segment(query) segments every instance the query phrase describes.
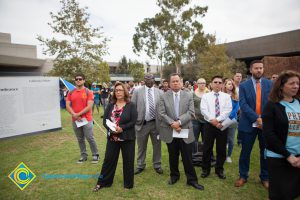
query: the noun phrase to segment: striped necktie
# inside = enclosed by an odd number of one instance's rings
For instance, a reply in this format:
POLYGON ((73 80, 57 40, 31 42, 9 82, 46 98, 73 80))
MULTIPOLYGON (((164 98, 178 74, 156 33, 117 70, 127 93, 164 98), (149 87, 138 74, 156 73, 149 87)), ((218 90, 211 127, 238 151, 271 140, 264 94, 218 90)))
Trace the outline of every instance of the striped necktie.
POLYGON ((216 96, 215 103, 215 114, 216 118, 220 116, 220 110, 219 99, 218 98, 219 94, 217 93, 213 94, 216 96))
POLYGON ((155 109, 154 102, 151 90, 151 88, 149 88, 148 91, 148 96, 149 112, 150 120, 154 119, 155 117, 155 109))

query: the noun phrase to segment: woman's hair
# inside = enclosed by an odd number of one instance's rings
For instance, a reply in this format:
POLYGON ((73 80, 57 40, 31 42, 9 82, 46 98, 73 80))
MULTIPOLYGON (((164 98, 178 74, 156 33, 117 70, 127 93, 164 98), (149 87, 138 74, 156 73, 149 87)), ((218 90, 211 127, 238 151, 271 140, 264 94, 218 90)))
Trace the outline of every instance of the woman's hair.
POLYGON ((226 85, 228 81, 229 83, 229 80, 232 84, 233 88, 232 89, 232 93, 231 98, 234 100, 238 100, 238 95, 236 90, 236 86, 234 85, 234 81, 233 80, 228 78, 229 79, 225 79, 223 88, 223 92, 227 93, 226 85))
MULTIPOLYGON (((282 91, 282 89, 285 83, 287 82, 289 78, 296 77, 300 80, 300 74, 297 72, 290 70, 286 70, 281 73, 277 79, 273 84, 269 97, 269 100, 275 103, 281 101, 284 97, 282 91)), ((294 98, 299 99, 300 99, 300 89, 298 89, 298 91, 294 98)))
POLYGON ((116 87, 118 86, 122 86, 122 87, 124 91, 124 101, 128 103, 130 101, 129 97, 129 93, 127 87, 124 86, 126 85, 122 84, 124 83, 118 82, 114 85, 114 88, 112 98, 113 103, 116 103, 117 99, 115 93, 116 87))

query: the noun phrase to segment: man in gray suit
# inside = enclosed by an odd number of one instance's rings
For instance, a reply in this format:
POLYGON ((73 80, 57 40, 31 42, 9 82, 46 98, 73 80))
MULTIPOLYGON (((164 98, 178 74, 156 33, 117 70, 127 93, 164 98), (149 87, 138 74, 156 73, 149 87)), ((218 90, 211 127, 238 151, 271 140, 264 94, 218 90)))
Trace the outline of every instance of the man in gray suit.
POLYGON ((162 92, 158 89, 154 87, 154 76, 151 74, 146 74, 144 77, 145 85, 135 90, 132 97, 131 101, 134 102, 137 107, 138 116, 135 128, 136 130, 136 135, 138 148, 137 163, 137 168, 134 174, 140 174, 144 170, 146 165, 145 161, 147 149, 147 145, 149 136, 150 136, 152 142, 153 148, 153 166, 155 170, 158 174, 163 174, 163 171, 161 167, 161 142, 158 137, 158 129, 159 121, 157 111, 157 109, 162 92))
POLYGON ((194 166, 192 164, 192 145, 194 140, 194 136, 192 128, 192 118, 194 114, 194 107, 192 93, 181 89, 182 85, 181 79, 179 74, 175 73, 170 75, 170 86, 171 90, 163 94, 159 104, 159 113, 161 118, 160 137, 161 140, 167 143, 168 150, 169 154, 170 178, 169 183, 171 185, 175 184, 179 180, 180 176, 178 167, 179 163, 179 153, 181 154, 184 168, 187 179, 187 184, 197 189, 202 190, 205 188, 202 185, 198 184, 197 176, 195 172, 194 166), (187 138, 179 138, 180 134, 183 134, 184 131, 188 131, 187 138))

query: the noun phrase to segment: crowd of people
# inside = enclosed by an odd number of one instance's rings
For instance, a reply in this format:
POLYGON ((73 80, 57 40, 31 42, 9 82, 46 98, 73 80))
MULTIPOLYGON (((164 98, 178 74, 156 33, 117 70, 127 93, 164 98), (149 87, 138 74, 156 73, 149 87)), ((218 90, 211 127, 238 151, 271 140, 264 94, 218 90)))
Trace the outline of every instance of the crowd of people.
POLYGON ((167 144, 170 176, 168 184, 173 185, 180 179, 179 162, 179 155, 181 155, 187 185, 203 191, 204 186, 200 184, 192 162, 192 154, 196 151, 195 147, 198 142, 203 143, 203 157, 201 179, 210 176, 214 145, 216 141, 216 163, 214 167, 216 176, 221 180, 226 179, 224 163, 238 162, 231 158, 237 131, 237 142, 241 147, 239 162, 239 177, 234 184, 235 187, 242 187, 248 182, 251 152, 257 136, 258 137, 260 152, 260 172, 259 176, 262 186, 269 190, 269 199, 293 199, 300 196, 300 95, 299 83, 300 77, 299 72, 285 71, 270 80, 263 77, 264 68, 262 60, 254 60, 250 65, 251 76, 246 80, 242 81, 242 73, 238 72, 232 77, 225 78, 217 75, 210 80, 200 78, 192 84, 188 82, 184 83, 180 75, 176 73, 170 75, 169 80, 164 80, 161 85, 156 85, 152 74, 145 74, 144 81, 137 85, 133 82, 125 83, 117 82, 114 86, 105 84, 100 89, 95 82, 90 91, 84 88, 85 77, 82 73, 75 76, 76 89, 67 95, 67 109, 72 116, 73 122, 73 128, 79 144, 81 156, 79 163, 85 162, 87 158, 84 136, 88 140, 93 158, 92 162, 96 163, 100 160, 92 129, 92 108, 94 103, 99 113, 99 106, 101 101, 104 108, 103 125, 107 131, 107 141, 105 155, 101 171, 94 192, 112 185, 120 151, 123 159, 124 188, 130 189, 134 187, 134 176, 143 173, 146 168, 146 155, 149 136, 151 140, 153 152, 152 157, 153 170, 159 174, 163 174, 161 154, 161 141, 167 144), (135 152, 135 144, 137 144, 137 152, 135 152))

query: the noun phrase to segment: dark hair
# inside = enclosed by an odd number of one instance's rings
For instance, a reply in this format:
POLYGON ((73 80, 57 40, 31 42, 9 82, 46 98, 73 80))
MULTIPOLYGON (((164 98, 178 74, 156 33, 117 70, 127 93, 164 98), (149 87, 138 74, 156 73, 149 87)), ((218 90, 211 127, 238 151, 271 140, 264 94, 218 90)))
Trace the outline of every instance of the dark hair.
POLYGON ((181 75, 178 73, 173 73, 171 74, 170 75, 170 79, 171 81, 171 77, 174 76, 179 76, 180 80, 181 79, 181 75))
POLYGON ((212 77, 211 81, 212 83, 214 79, 218 78, 222 80, 223 82, 223 77, 219 75, 216 75, 212 77))
POLYGON ((115 90, 117 86, 122 86, 122 87, 124 91, 124 101, 128 103, 129 101, 129 93, 127 88, 123 83, 119 82, 117 82, 114 86, 114 88, 112 98, 112 102, 115 103, 116 103, 117 99, 115 94, 115 90))
POLYGON ((263 61, 261 60, 253 60, 252 62, 251 60, 250 67, 251 68, 254 64, 259 63, 263 64, 263 61))
POLYGON ((82 73, 76 73, 74 77, 75 78, 80 76, 80 78, 81 76, 84 81, 85 79, 85 75, 82 73))
MULTIPOLYGON (((290 70, 286 70, 281 73, 277 79, 273 84, 269 97, 269 100, 275 103, 281 101, 284 97, 282 93, 282 89, 284 85, 288 80, 289 78, 296 77, 300 80, 300 74, 297 72, 290 70)), ((295 97, 296 99, 300 99, 300 89, 298 89, 298 91, 295 97)))
POLYGON ((168 82, 170 81, 166 79, 162 81, 164 82, 162 83, 168 82))

